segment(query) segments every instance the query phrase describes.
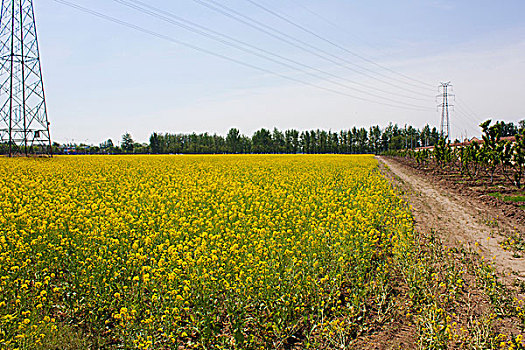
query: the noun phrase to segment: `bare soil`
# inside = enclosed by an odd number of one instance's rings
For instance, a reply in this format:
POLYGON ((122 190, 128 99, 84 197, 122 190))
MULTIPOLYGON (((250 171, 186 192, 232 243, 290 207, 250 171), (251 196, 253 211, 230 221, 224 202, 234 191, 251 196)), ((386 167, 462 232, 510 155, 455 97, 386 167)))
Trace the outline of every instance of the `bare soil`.
POLYGON ((514 231, 525 232, 525 227, 520 222, 521 215, 517 215, 502 204, 475 194, 461 187, 453 188, 444 185, 442 181, 436 181, 435 177, 418 174, 418 171, 391 158, 377 157, 403 183, 404 187, 409 189, 409 198, 416 224, 416 228, 423 231, 436 230, 445 244, 451 247, 461 247, 478 251, 484 259, 491 261, 508 286, 514 285, 514 280, 525 280, 525 258, 516 256, 514 252, 504 249, 501 244, 514 231))
MULTIPOLYGON (((525 259, 501 244, 513 233, 525 231, 523 209, 499 202, 495 198, 472 191, 454 182, 450 182, 432 174, 427 174, 404 163, 391 158, 378 157, 380 170, 404 195, 411 207, 416 230, 422 234, 421 249, 425 250, 425 239, 434 234, 446 247, 457 265, 467 269, 463 275, 465 282, 463 292, 453 303, 449 304, 449 314, 453 314, 456 322, 468 329, 472 326, 473 320, 481 319, 492 310, 490 299, 478 282, 474 272, 465 261, 471 261, 476 265, 483 260, 494 267, 499 278, 514 298, 524 299, 522 283, 525 279, 525 259)), ((408 324, 402 315, 395 315, 391 323, 376 332, 372 332, 359 340, 356 348, 369 349, 415 349, 418 336, 413 326, 408 324)), ((515 316, 497 318, 491 327, 493 333, 522 334, 521 323, 515 316)), ((434 266, 439 267, 442 262, 436 261, 434 266)), ((405 309, 402 305, 398 305, 400 312, 405 309)), ((450 343, 453 349, 459 344, 450 343)))

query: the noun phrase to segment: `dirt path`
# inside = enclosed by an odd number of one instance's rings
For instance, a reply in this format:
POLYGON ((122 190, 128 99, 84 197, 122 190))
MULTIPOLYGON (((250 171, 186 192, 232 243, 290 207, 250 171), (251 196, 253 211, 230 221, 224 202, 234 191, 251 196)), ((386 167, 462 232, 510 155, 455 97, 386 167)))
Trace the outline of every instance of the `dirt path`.
POLYGON ((508 220, 500 220, 494 210, 465 196, 453 192, 431 183, 426 179, 418 175, 409 168, 391 159, 377 157, 398 178, 397 180, 407 193, 416 223, 416 228, 428 232, 433 229, 439 234, 444 243, 449 246, 469 248, 476 251, 487 260, 491 261, 497 270, 504 278, 507 283, 510 284, 517 278, 525 282, 525 258, 515 258, 513 252, 504 250, 500 244, 504 239, 504 234, 517 229, 514 223, 508 220))

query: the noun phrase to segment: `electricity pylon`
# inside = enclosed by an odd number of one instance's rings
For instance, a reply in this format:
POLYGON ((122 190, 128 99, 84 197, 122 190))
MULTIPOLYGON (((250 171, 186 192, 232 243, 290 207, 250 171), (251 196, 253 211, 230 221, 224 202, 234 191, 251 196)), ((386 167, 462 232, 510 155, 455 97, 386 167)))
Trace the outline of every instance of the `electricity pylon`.
POLYGON ((0 20, 0 146, 8 148, 9 155, 34 153, 52 155, 51 139, 43 84, 33 3, 33 0, 2 0, 0 20))
POLYGON ((442 102, 439 106, 442 110, 441 116, 440 131, 440 136, 446 140, 450 138, 450 113, 449 108, 454 106, 449 102, 449 98, 455 96, 449 93, 449 88, 453 88, 451 82, 447 82, 442 84, 441 82, 440 89, 443 93, 437 96, 442 98, 442 102))

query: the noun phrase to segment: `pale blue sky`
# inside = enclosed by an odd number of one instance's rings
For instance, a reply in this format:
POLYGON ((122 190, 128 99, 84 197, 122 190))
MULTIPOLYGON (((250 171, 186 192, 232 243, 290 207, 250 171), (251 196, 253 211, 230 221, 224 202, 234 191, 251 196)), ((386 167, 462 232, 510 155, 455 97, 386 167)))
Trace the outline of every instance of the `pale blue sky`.
MULTIPOLYGON (((439 120, 434 97, 439 81, 452 81, 460 110, 452 113, 453 136, 474 135, 476 122, 491 117, 512 121, 524 119, 525 63, 525 2, 520 0, 504 1, 421 1, 261 0, 256 1, 349 50, 396 71, 435 86, 428 88, 408 84, 413 82, 368 63, 269 14, 245 0, 215 0, 220 3, 329 53, 366 68, 370 74, 381 73, 380 79, 399 86, 395 87, 356 73, 275 39, 202 6, 193 0, 164 1, 160 0, 144 0, 149 4, 235 38, 317 69, 342 78, 339 84, 365 84, 384 91, 406 95, 402 97, 366 88, 355 87, 396 101, 424 106, 427 111, 412 111, 374 104, 307 86, 215 57, 94 17, 51 0, 35 2, 45 87, 53 138, 60 142, 79 142, 98 143, 108 138, 117 141, 126 130, 138 141, 147 141, 151 132, 214 132, 225 134, 230 127, 237 127, 249 135, 258 128, 345 129, 354 126, 385 125, 390 122, 420 126, 428 123, 438 126, 439 120)), ((111 0, 67 0, 74 3, 162 34, 250 64, 326 88, 373 100, 380 98, 354 91, 218 43, 135 11, 111 0)))

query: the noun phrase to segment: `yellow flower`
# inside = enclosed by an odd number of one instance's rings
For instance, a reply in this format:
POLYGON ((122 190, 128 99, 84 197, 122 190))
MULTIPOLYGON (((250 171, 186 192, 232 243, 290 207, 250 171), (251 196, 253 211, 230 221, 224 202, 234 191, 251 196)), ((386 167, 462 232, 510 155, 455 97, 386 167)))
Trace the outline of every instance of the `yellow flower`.
MULTIPOLYGON (((388 274, 395 258, 408 255, 413 231, 413 222, 407 205, 378 170, 377 161, 371 156, 297 155, 284 156, 262 155, 258 156, 123 156, 57 157, 46 160, 0 159, 0 266, 7 272, 0 277, 0 287, 12 298, 0 303, 0 315, 12 334, 18 332, 18 315, 6 318, 12 307, 22 310, 40 309, 29 316, 36 327, 32 334, 52 334, 57 327, 55 319, 43 315, 45 310, 57 310, 67 323, 73 319, 134 347, 161 347, 168 343, 184 347, 188 333, 203 334, 211 330, 210 338, 222 336, 206 324, 225 321, 239 326, 248 348, 262 348, 249 333, 254 320, 269 320, 261 326, 272 340, 290 332, 289 325, 317 319, 319 315, 346 316, 322 332, 338 334, 357 321, 366 299, 378 287, 376 277, 388 274), (276 323, 277 318, 287 320, 289 324, 276 323)), ((210 147, 219 147, 210 136, 210 147)))

